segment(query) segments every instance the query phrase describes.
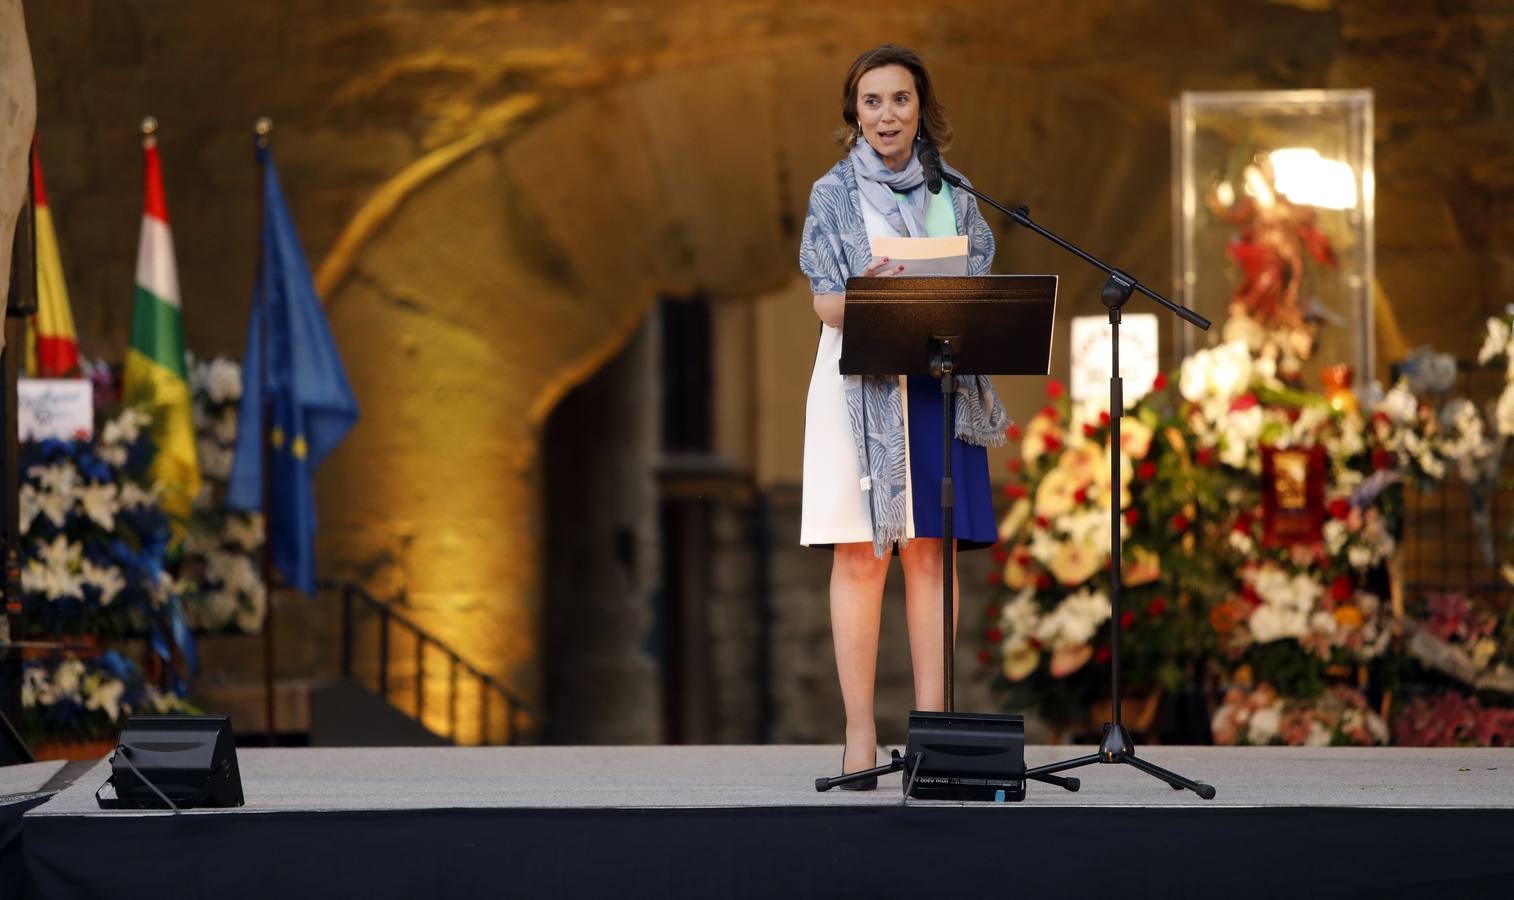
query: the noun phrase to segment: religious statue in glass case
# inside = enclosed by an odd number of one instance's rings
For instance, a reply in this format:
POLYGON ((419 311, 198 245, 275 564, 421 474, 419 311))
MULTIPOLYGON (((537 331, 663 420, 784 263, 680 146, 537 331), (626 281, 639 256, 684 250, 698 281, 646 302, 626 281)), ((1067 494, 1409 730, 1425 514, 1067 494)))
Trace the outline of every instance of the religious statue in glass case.
POLYGON ((1200 342, 1245 341, 1259 360, 1285 381, 1316 387, 1326 369, 1346 365, 1368 379, 1372 372, 1372 99, 1369 90, 1184 93, 1174 105, 1175 289, 1184 303, 1221 325, 1207 337, 1187 328, 1179 330, 1185 352, 1197 350, 1200 342))

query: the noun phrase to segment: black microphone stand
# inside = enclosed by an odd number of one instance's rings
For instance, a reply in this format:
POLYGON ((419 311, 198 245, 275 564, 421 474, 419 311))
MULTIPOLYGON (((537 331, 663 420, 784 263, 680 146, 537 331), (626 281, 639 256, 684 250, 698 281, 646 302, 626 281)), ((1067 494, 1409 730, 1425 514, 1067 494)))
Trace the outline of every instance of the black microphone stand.
POLYGON ((939 176, 956 188, 963 190, 1008 216, 1011 220, 1073 254, 1109 276, 1100 293, 1111 327, 1111 362, 1109 392, 1111 430, 1110 457, 1111 571, 1111 614, 1109 627, 1111 658, 1111 701, 1113 722, 1107 723, 1098 752, 1026 770, 1026 778, 1041 780, 1054 773, 1093 764, 1126 764, 1169 784, 1175 790, 1189 789, 1205 800, 1214 798, 1215 787, 1197 782, 1157 766, 1138 757, 1131 737, 1122 720, 1119 647, 1122 569, 1120 438, 1120 422, 1123 411, 1122 382, 1119 373, 1119 328, 1122 310, 1134 291, 1139 291, 1188 323, 1207 331, 1211 324, 1207 319, 1151 290, 1130 275, 1107 264, 1033 222, 1025 205, 1010 209, 964 183, 960 177, 943 169, 939 176))

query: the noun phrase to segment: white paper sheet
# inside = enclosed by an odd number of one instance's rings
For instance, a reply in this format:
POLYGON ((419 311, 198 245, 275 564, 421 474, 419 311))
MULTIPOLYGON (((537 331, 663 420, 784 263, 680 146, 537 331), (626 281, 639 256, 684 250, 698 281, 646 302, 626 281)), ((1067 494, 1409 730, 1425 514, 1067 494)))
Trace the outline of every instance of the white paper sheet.
POLYGON ((888 257, 893 265, 904 265, 904 271, 896 273, 903 276, 920 275, 967 276, 968 238, 964 236, 932 238, 872 237, 871 244, 875 258, 888 257))

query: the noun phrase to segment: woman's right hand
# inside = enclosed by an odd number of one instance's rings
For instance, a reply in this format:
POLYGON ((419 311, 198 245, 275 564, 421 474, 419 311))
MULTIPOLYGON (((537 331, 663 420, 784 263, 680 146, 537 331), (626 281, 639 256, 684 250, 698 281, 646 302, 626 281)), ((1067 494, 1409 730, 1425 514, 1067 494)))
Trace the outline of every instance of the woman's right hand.
POLYGON ((888 257, 880 257, 874 259, 872 263, 861 273, 859 277, 880 277, 895 276, 901 274, 904 270, 904 264, 893 264, 888 257))

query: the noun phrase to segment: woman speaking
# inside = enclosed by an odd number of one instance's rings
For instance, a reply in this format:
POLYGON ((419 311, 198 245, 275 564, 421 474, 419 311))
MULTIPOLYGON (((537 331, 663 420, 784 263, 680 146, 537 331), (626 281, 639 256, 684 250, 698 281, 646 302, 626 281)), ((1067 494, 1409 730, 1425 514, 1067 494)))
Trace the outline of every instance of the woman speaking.
MULTIPOLYGON (((945 150, 953 136, 924 64, 908 49, 887 44, 862 54, 845 74, 841 107, 845 156, 813 185, 800 248, 800 269, 810 278, 816 313, 823 323, 806 407, 801 544, 835 550, 829 592, 834 647, 846 718, 843 773, 875 765, 874 685, 884 583, 892 554, 902 559, 916 709, 940 710, 943 692, 941 587, 945 557, 939 491, 942 469, 942 397, 938 378, 912 374, 905 377, 842 376, 839 372, 847 277, 905 275, 905 266, 871 252, 873 237, 969 237, 968 275, 987 274, 994 254, 994 238, 971 195, 944 187, 939 195, 928 192, 917 151, 928 143, 945 150)), ((989 547, 997 537, 985 446, 1003 443, 1007 417, 988 379, 969 375, 958 380, 952 453, 955 550, 989 547)), ((876 787, 876 778, 843 786, 863 790, 876 787)))

